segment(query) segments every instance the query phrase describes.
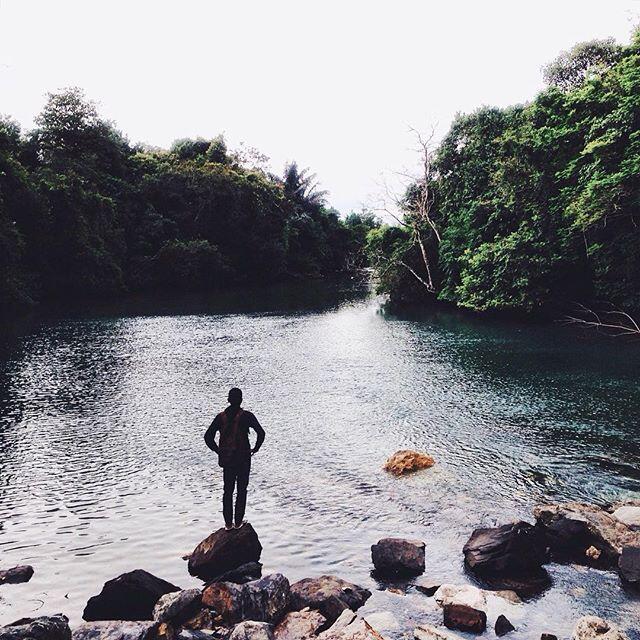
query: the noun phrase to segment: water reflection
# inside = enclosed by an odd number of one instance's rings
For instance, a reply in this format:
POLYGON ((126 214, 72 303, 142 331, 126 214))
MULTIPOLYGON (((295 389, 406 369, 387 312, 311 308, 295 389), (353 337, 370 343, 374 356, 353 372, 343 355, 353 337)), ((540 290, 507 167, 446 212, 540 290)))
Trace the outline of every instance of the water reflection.
MULTIPOLYGON (((235 294, 234 300, 189 298, 176 314, 177 301, 136 301, 123 306, 38 318, 0 345, 0 452, 0 547, 4 563, 31 562, 37 569, 32 582, 2 591, 0 622, 31 613, 40 598, 46 611, 64 610, 76 622, 88 597, 119 572, 142 567, 183 587, 193 584, 180 557, 219 522, 219 472, 202 440, 202 433, 232 384, 245 389, 247 409, 255 408, 268 433, 265 446, 254 460, 248 512, 263 541, 266 570, 281 570, 291 579, 331 571, 376 588, 369 574, 369 545, 386 534, 419 537, 428 542, 428 574, 438 580, 465 581, 460 550, 473 527, 527 517, 536 501, 582 498, 602 502, 640 490, 638 441, 640 396, 636 381, 640 355, 610 343, 587 343, 542 328, 488 324, 445 313, 427 317, 394 317, 380 312, 379 301, 338 286, 322 292, 307 290, 235 294), (379 469, 387 454, 406 446, 433 452, 439 464, 427 473, 399 480, 386 477, 379 469)), ((556 587, 526 608, 514 639, 547 630, 563 635, 582 612, 598 612, 628 624, 640 609, 621 589, 614 574, 552 567, 556 587), (553 617, 555 629, 541 628, 553 617)), ((401 635, 411 620, 427 620, 436 614, 425 597, 411 591, 404 597, 377 590, 364 612, 373 615, 390 608, 402 621, 392 635, 401 635)))

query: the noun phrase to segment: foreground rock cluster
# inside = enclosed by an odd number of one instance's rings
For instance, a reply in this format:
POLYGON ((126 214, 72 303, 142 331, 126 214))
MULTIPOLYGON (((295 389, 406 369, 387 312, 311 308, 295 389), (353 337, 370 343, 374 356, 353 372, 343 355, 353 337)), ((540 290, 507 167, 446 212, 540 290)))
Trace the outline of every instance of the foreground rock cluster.
MULTIPOLYGON (((235 531, 218 530, 203 540, 188 557, 188 572, 206 582, 203 588, 182 589, 141 569, 130 571, 106 582, 99 593, 88 600, 83 615, 84 623, 71 630, 64 614, 22 619, 0 629, 0 640, 312 640, 383 640, 381 635, 357 612, 371 596, 371 591, 333 575, 306 578, 292 584, 280 572, 262 576, 261 545, 254 529, 248 524, 235 531)), ((432 597, 442 612, 442 626, 420 624, 414 631, 415 640, 459 640, 458 631, 479 635, 491 628, 498 638, 517 630, 504 612, 497 616, 488 603, 493 597, 516 605, 548 588, 552 581, 544 566, 551 561, 578 563, 618 571, 622 581, 629 587, 640 586, 640 502, 629 502, 605 508, 579 503, 544 505, 534 509, 535 524, 520 521, 474 531, 463 548, 465 568, 480 586, 433 583, 419 576, 425 572, 425 542, 398 538, 383 538, 370 548, 375 577, 382 582, 403 577, 425 596, 432 597)), ((578 620, 571 640, 628 640, 623 631, 609 622, 591 615, 578 620)), ((0 584, 30 580, 33 570, 30 566, 0 571, 0 584)), ((552 633, 543 633, 540 640, 558 640, 552 633)))

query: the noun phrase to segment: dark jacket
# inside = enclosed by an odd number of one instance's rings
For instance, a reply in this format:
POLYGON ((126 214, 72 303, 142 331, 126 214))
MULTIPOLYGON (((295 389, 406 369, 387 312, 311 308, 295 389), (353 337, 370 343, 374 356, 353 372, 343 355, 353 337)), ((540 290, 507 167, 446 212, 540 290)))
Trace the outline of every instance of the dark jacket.
POLYGON ((209 448, 218 454, 221 467, 248 459, 252 453, 249 441, 249 430, 253 429, 257 436, 256 444, 253 450, 254 453, 258 451, 265 439, 265 433, 254 414, 230 405, 225 411, 217 415, 207 430, 204 437, 206 443, 209 448), (215 440, 215 435, 220 432, 219 444, 215 440), (237 411, 241 411, 239 417, 237 411))

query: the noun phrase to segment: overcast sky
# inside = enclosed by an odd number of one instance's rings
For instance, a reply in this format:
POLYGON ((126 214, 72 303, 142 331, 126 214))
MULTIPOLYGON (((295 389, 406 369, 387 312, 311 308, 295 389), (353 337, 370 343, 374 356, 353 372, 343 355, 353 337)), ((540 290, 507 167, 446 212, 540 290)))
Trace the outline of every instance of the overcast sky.
POLYGON ((369 0, 223 1, 100 0, 0 0, 0 113, 12 116, 28 129, 44 103, 45 92, 68 86, 80 86, 131 140, 167 147, 176 138, 188 136, 211 137, 223 131, 232 147, 243 141, 270 156, 272 168, 280 174, 285 162, 294 159, 316 172, 332 203, 343 212, 367 203, 377 190, 381 173, 410 166, 413 159, 408 126, 445 132, 455 112, 468 112, 482 105, 504 106, 529 100, 542 88, 540 67, 577 42, 610 36, 627 43, 633 25, 640 22, 639 0, 437 0, 369 0))

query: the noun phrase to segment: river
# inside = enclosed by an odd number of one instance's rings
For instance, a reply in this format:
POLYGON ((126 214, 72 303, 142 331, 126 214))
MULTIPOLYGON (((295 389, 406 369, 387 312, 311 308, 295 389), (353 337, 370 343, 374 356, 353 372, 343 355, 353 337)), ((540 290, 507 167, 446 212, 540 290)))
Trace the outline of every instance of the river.
MULTIPOLYGON (((76 625, 88 598, 121 572, 141 567, 182 587, 196 585, 181 557, 220 524, 221 473, 201 436, 217 411, 224 407, 227 388, 238 385, 268 434, 263 449, 254 457, 247 515, 263 542, 264 573, 280 571, 291 580, 332 572, 375 591, 362 612, 389 638, 410 637, 413 623, 442 621, 432 600, 410 588, 406 595, 383 589, 371 576, 370 545, 385 536, 415 537, 426 541, 426 576, 438 581, 465 582, 461 548, 474 528, 528 518, 535 503, 573 499, 601 503, 624 497, 640 497, 640 348, 620 342, 589 339, 561 328, 490 322, 442 311, 412 316, 392 316, 375 295, 349 288, 301 287, 258 292, 105 305, 86 311, 58 310, 4 329, 0 342, 0 565, 33 564, 36 573, 28 584, 0 586, 0 624, 28 615, 65 612, 76 625), (380 469, 387 456, 401 447, 425 450, 438 459, 435 468, 404 478, 391 478, 380 469)), ((640 638, 640 599, 622 588, 615 573, 550 564, 554 586, 539 598, 507 609, 517 630, 510 638, 538 638, 542 631, 568 636, 578 616, 592 612, 622 624, 634 638, 640 638)))

